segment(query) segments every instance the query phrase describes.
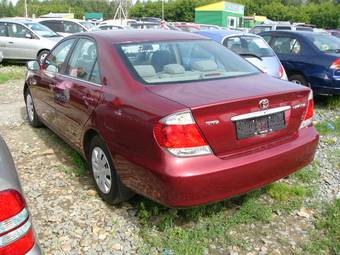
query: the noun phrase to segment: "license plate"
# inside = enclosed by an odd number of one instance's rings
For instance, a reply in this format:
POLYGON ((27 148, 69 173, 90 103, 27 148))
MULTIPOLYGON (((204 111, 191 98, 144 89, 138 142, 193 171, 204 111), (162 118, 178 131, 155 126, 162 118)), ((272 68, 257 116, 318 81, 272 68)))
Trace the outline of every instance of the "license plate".
POLYGON ((237 138, 240 139, 246 138, 263 134, 276 131, 285 128, 286 125, 285 120, 285 113, 283 112, 278 112, 280 113, 276 113, 260 117, 255 118, 236 121, 237 138))

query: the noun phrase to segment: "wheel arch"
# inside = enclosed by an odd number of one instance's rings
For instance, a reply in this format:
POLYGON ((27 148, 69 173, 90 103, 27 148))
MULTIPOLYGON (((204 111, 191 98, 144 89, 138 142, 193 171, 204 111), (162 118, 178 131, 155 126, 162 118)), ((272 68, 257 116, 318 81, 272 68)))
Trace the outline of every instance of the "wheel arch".
POLYGON ((309 79, 307 77, 302 71, 295 69, 291 70, 290 69, 287 73, 288 78, 289 80, 290 76, 296 75, 300 75, 304 77, 307 82, 309 83, 309 79))
POLYGON ((42 51, 52 51, 50 49, 44 48, 42 49, 40 49, 37 54, 36 56, 38 59, 38 57, 42 51))
POLYGON ((88 128, 84 133, 82 140, 82 147, 85 158, 88 159, 90 147, 91 142, 92 138, 98 135, 100 138, 99 132, 93 128, 88 128))

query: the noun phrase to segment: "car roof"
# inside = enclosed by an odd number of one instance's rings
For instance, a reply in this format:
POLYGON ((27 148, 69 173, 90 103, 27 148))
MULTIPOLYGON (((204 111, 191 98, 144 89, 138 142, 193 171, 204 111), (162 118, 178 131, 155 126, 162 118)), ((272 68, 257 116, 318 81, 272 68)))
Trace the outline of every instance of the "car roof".
POLYGON ((295 35, 309 35, 314 34, 317 32, 309 31, 296 31, 286 30, 288 31, 284 30, 277 30, 279 31, 275 30, 277 31, 266 31, 259 33, 259 35, 272 34, 278 34, 295 35))
POLYGON ((172 31, 156 29, 134 29, 132 30, 108 30, 80 33, 76 35, 78 36, 87 35, 96 39, 99 39, 111 43, 119 44, 120 43, 148 42, 157 41, 163 41, 186 40, 207 40, 207 38, 197 34, 179 31, 172 31))
POLYGON ((226 37, 235 35, 236 36, 238 35, 243 36, 243 35, 247 36, 260 37, 257 35, 253 34, 245 33, 241 31, 233 30, 201 30, 193 33, 199 34, 203 36, 205 36, 211 39, 220 43, 226 38, 226 37))
POLYGON ((2 18, 1 17, 0 22, 12 22, 21 24, 30 23, 37 23, 37 22, 31 19, 19 18, 2 18))

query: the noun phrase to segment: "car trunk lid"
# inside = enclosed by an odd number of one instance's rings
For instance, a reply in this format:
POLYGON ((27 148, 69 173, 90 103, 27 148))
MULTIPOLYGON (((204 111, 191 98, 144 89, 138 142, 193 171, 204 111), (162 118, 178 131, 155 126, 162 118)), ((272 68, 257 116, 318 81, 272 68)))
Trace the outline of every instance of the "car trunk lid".
MULTIPOLYGON (((222 157, 228 156, 243 152, 267 145, 296 135, 304 116, 306 109, 308 100, 309 90, 301 86, 276 79, 264 74, 260 75, 191 83, 148 86, 149 90, 161 96, 177 102, 191 109, 193 116, 201 131, 216 155, 222 157), (274 126, 273 131, 261 132, 256 135, 251 135, 248 137, 243 137, 237 128, 238 117, 244 118, 245 114, 251 114, 258 117, 254 118, 245 118, 253 121, 261 123, 257 118, 261 118, 261 114, 267 118, 268 112, 263 115, 263 110, 259 104, 262 99, 269 100, 268 110, 282 112, 271 116, 277 123, 277 118, 281 118, 284 111, 284 118, 280 123, 285 126, 274 126)), ((250 122, 240 123, 244 126, 250 125, 250 122)), ((262 123, 271 121, 262 119, 262 123)))

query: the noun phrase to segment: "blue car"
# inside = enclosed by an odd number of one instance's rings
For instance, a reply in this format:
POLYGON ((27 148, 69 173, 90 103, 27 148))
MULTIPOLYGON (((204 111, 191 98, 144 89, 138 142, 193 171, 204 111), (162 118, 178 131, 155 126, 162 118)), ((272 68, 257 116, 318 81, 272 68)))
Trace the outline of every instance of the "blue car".
POLYGON ((333 36, 325 34, 312 32, 282 31, 268 31, 260 34, 269 44, 277 54, 287 73, 289 80, 296 83, 311 87, 315 94, 340 95, 340 40, 333 36))
POLYGON ((264 72, 274 77, 282 79, 287 80, 287 77, 284 69, 275 53, 262 37, 254 34, 244 33, 240 31, 230 30, 203 30, 196 32, 194 32, 209 38, 223 45, 227 48, 246 59, 249 62, 264 72))

